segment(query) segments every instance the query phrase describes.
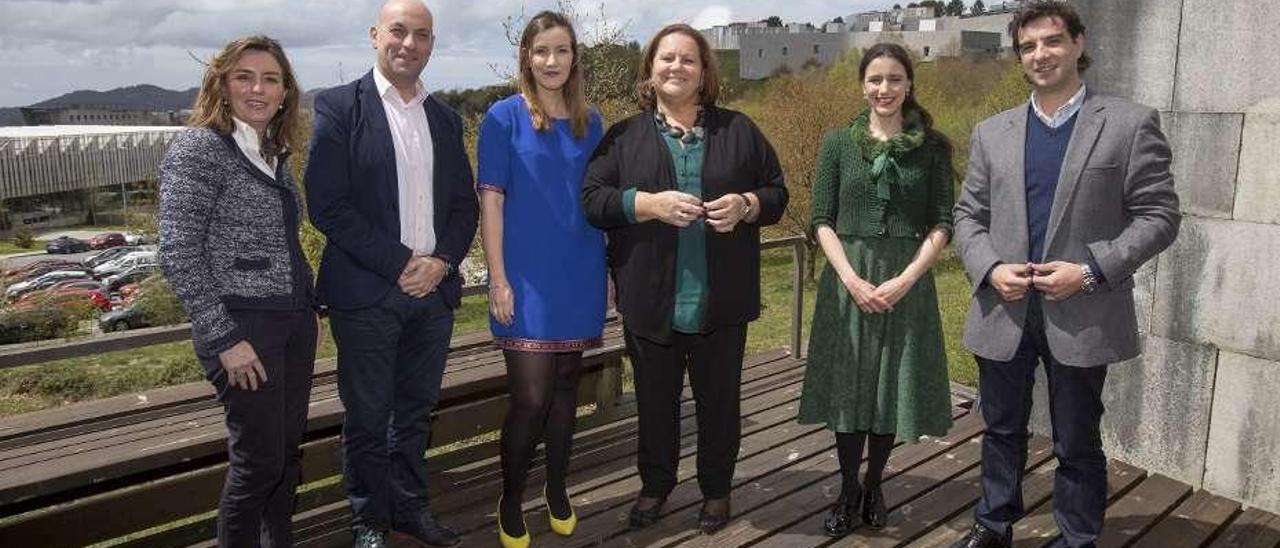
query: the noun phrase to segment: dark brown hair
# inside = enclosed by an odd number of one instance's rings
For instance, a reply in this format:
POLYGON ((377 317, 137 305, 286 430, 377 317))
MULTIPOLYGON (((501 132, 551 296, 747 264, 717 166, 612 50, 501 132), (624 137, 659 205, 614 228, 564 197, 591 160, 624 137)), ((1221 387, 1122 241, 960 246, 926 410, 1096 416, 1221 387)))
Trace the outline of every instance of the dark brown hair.
POLYGON ((285 93, 281 109, 273 116, 264 135, 260 135, 264 154, 273 155, 293 149, 296 142, 299 124, 301 95, 297 81, 290 64, 280 44, 267 36, 255 35, 234 40, 229 43, 206 64, 201 87, 188 123, 192 127, 207 127, 225 135, 232 133, 234 126, 232 118, 233 110, 226 97, 227 76, 246 51, 263 51, 272 55, 281 67, 285 93))
POLYGON ((518 56, 519 88, 528 106, 533 127, 539 131, 545 131, 552 125, 543 105, 538 98, 537 87, 530 60, 534 40, 539 33, 556 28, 563 28, 569 35, 573 58, 568 78, 560 91, 563 96, 570 115, 570 121, 575 137, 581 138, 586 135, 588 128, 589 116, 584 87, 584 78, 579 57, 582 52, 571 22, 562 14, 550 11, 542 11, 529 20, 524 29, 520 39, 518 56))
MULTIPOLYGON (((1058 0, 1034 0, 1024 4, 1015 13, 1008 26, 1008 32, 1012 40, 1014 54, 1021 59, 1020 44, 1020 33, 1021 29, 1037 19, 1048 17, 1057 18, 1062 21, 1073 41, 1084 35, 1086 27, 1082 22, 1076 10, 1070 5, 1058 0)), ((1086 52, 1082 52, 1077 64, 1078 72, 1083 73, 1091 64, 1091 58, 1086 52)))
POLYGON ((659 30, 650 40, 644 49, 642 68, 637 76, 636 91, 639 107, 646 110, 656 108, 656 99, 651 80, 651 74, 659 42, 669 34, 682 34, 692 39, 697 45, 703 72, 702 84, 698 94, 698 105, 713 105, 718 101, 720 78, 718 60, 705 37, 700 32, 686 24, 678 23, 668 25, 659 30))
POLYGON ((908 80, 911 84, 903 104, 903 109, 915 111, 919 115, 927 136, 944 147, 950 153, 952 146, 949 139, 942 133, 934 129, 932 115, 916 100, 914 70, 912 61, 908 52, 899 44, 883 42, 874 45, 864 52, 859 63, 859 84, 865 81, 866 71, 870 63, 879 57, 889 57, 900 63, 904 68, 908 80))

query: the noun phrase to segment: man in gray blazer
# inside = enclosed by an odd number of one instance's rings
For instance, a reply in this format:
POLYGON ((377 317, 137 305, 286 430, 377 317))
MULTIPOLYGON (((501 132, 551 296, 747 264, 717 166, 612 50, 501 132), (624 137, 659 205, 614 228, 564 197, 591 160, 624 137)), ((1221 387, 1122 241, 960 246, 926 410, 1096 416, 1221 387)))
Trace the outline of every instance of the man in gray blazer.
POLYGON ((974 290, 963 341, 978 361, 981 410, 987 424, 982 461, 983 498, 976 508, 976 525, 955 547, 1009 546, 1012 523, 1022 516, 1021 481, 1025 467, 1034 370, 1041 361, 1046 366, 1057 469, 1053 497, 1055 519, 1062 534, 1054 546, 1091 547, 1101 531, 1106 501, 1106 463, 1099 432, 1107 364, 1133 358, 1140 353, 1132 289, 1134 271, 1173 242, 1181 219, 1170 169, 1171 154, 1153 108, 1088 92, 1079 75, 1088 65, 1083 24, 1072 7, 1054 0, 1026 3, 1008 26, 1026 76, 1034 89, 1029 102, 979 123, 972 133, 969 166, 955 213, 955 240, 974 290))

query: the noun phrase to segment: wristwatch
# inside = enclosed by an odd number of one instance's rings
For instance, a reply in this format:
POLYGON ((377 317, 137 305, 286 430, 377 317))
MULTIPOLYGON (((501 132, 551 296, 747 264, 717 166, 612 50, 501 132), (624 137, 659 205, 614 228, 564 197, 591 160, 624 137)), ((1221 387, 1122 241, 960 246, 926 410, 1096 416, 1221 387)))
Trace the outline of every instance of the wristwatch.
POLYGON ((450 261, 448 257, 440 254, 432 254, 431 257, 441 260, 446 266, 446 278, 453 276, 457 273, 457 267, 450 261))
POLYGON ((742 197, 746 205, 742 215, 743 219, 749 216, 751 212, 751 201, 745 193, 739 193, 739 196, 742 197))
POLYGON ((1097 281, 1094 273, 1089 265, 1083 263, 1079 265, 1081 267, 1082 273, 1081 291, 1086 294, 1092 294, 1097 288, 1097 281))

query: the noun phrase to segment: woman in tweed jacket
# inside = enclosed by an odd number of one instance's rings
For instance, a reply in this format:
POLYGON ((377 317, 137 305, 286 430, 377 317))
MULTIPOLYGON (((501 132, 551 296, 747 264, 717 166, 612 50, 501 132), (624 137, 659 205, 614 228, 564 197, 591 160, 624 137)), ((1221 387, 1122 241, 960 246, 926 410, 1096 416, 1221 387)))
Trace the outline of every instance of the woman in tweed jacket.
POLYGON ((301 205, 285 159, 296 138, 300 92, 288 61, 277 41, 256 35, 230 42, 207 66, 190 125, 168 151, 160 167, 160 260, 163 270, 190 317, 196 354, 225 409, 230 464, 219 505, 218 536, 220 546, 291 546, 290 522, 294 492, 299 476, 299 444, 306 421, 318 326, 313 307, 312 273, 304 259, 298 236, 301 205))

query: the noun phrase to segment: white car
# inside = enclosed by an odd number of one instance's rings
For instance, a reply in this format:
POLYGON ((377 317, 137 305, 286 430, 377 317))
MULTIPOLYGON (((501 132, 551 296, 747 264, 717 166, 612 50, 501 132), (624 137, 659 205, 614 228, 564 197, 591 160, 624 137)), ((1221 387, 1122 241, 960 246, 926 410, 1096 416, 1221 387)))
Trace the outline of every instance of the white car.
POLYGON ((156 251, 148 250, 135 251, 117 259, 112 260, 94 267, 93 273, 95 277, 100 278, 117 273, 141 264, 154 263, 158 262, 156 251))
POLYGON ((46 286, 61 280, 80 278, 84 278, 88 275, 83 271, 75 270, 54 271, 48 272, 30 280, 13 284, 6 289, 6 297, 12 299, 21 295, 30 289, 34 289, 46 286))

